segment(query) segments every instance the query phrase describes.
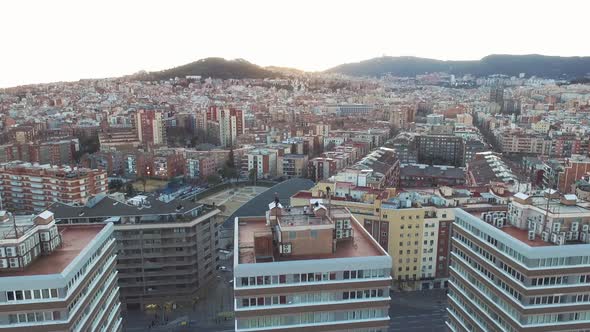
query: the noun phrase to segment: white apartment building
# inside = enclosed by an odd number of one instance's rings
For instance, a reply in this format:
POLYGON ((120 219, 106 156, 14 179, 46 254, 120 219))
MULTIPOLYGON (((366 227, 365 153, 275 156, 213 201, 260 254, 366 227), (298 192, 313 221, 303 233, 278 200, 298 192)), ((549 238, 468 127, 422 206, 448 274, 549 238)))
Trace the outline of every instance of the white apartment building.
POLYGON ((283 208, 278 202, 270 203, 266 216, 256 217, 236 218, 234 238, 234 267, 235 331, 283 330, 296 331, 387 331, 389 324, 389 291, 392 280, 390 274, 392 265, 391 258, 350 213, 345 207, 325 207, 319 204, 301 207, 283 208))
POLYGON ((44 331, 121 331, 119 292, 117 281, 115 242, 113 235, 113 224, 56 225, 52 212, 46 211, 36 216, 21 216, 15 217, 3 212, 0 222, 0 273, 0 329, 7 331, 39 332, 44 331))

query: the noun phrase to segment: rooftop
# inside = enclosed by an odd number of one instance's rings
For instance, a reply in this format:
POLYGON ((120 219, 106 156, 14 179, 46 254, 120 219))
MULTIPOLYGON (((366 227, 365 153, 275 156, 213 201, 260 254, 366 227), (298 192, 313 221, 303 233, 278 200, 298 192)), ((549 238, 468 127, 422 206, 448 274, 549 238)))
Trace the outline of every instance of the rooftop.
POLYGON ((505 233, 522 242, 532 247, 550 246, 554 246, 552 242, 543 241, 540 236, 536 236, 534 240, 530 240, 528 237, 528 230, 522 229, 512 226, 506 226, 498 229, 502 230, 505 233))
MULTIPOLYGON (((381 256, 386 254, 383 250, 362 227, 355 219, 351 224, 354 236, 352 239, 338 242, 335 252, 329 254, 299 255, 281 256, 276 249, 273 254, 275 262, 282 261, 308 260, 359 257, 381 256)), ((239 264, 251 264, 255 263, 254 241, 255 235, 269 234, 273 233, 271 227, 267 225, 265 217, 245 217, 238 219, 237 230, 238 234, 239 264)))
POLYGON ((84 249, 97 235, 107 224, 86 224, 84 225, 59 225, 58 227, 62 240, 62 245, 53 251, 50 255, 44 256, 40 256, 23 270, 19 271, 0 272, 0 277, 26 276, 37 275, 57 274, 62 272, 84 249))
POLYGON ((190 200, 181 200, 177 198, 168 202, 164 202, 158 199, 153 195, 141 196, 137 196, 125 202, 121 202, 111 197, 104 195, 97 195, 90 200, 83 206, 76 206, 57 202, 50 206, 49 210, 54 213, 56 219, 83 218, 107 218, 113 216, 117 216, 121 217, 125 216, 174 215, 183 215, 190 212, 195 209, 205 207, 202 203, 194 202, 190 200))

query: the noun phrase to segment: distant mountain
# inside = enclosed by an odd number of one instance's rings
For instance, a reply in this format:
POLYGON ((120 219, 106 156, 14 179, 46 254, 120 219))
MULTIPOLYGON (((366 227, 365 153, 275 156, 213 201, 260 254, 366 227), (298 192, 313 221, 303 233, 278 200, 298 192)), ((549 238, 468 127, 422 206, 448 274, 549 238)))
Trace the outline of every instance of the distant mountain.
POLYGON ((226 79, 263 78, 277 77, 282 75, 275 72, 262 68, 243 59, 229 60, 211 57, 203 59, 177 67, 161 71, 138 74, 135 77, 141 80, 165 80, 178 77, 183 78, 190 75, 196 75, 205 78, 211 77, 212 78, 226 79))
POLYGON ((305 72, 301 70, 293 68, 287 67, 271 66, 264 67, 264 69, 266 69, 270 71, 280 73, 286 75, 294 75, 296 76, 304 74, 305 72))
POLYGON ((570 79, 583 77, 590 74, 590 57, 568 57, 533 55, 489 55, 480 60, 468 61, 444 61, 426 58, 410 57, 392 57, 388 56, 370 59, 356 63, 343 64, 327 70, 325 72, 344 74, 354 76, 381 76, 387 74, 399 76, 412 76, 434 72, 446 72, 457 75, 472 74, 478 76, 497 74, 516 76, 520 73, 525 73, 527 77, 534 76, 549 78, 557 78, 570 79))

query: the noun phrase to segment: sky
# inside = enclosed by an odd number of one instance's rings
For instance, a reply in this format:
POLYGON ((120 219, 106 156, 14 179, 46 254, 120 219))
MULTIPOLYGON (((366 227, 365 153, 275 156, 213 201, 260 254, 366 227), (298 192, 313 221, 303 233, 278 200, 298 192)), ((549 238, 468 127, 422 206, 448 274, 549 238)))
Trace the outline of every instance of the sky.
POLYGON ((276 65, 312 71, 324 70, 343 63, 355 62, 384 55, 393 56, 408 55, 448 60, 462 60, 479 59, 490 54, 537 54, 571 56, 590 56, 590 45, 587 41, 587 17, 590 2, 582 0, 493 0, 398 0, 376 1, 282 0, 266 1, 244 0, 238 1, 216 0, 187 1, 77 0, 72 1, 54 0, 1 0, 0 8, 0 88, 25 84, 120 76, 144 70, 150 71, 166 69, 207 57, 242 58, 261 66, 276 65))

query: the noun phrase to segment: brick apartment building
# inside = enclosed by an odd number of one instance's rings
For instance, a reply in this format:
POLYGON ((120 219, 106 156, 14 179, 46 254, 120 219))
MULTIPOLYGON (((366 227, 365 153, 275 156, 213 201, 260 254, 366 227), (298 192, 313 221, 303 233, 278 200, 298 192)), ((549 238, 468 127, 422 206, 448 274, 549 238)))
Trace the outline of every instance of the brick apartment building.
POLYGON ((17 162, 0 164, 1 201, 4 209, 20 213, 33 213, 42 211, 55 202, 74 203, 84 204, 90 197, 107 191, 107 176, 105 171, 82 168, 61 167, 17 162))

